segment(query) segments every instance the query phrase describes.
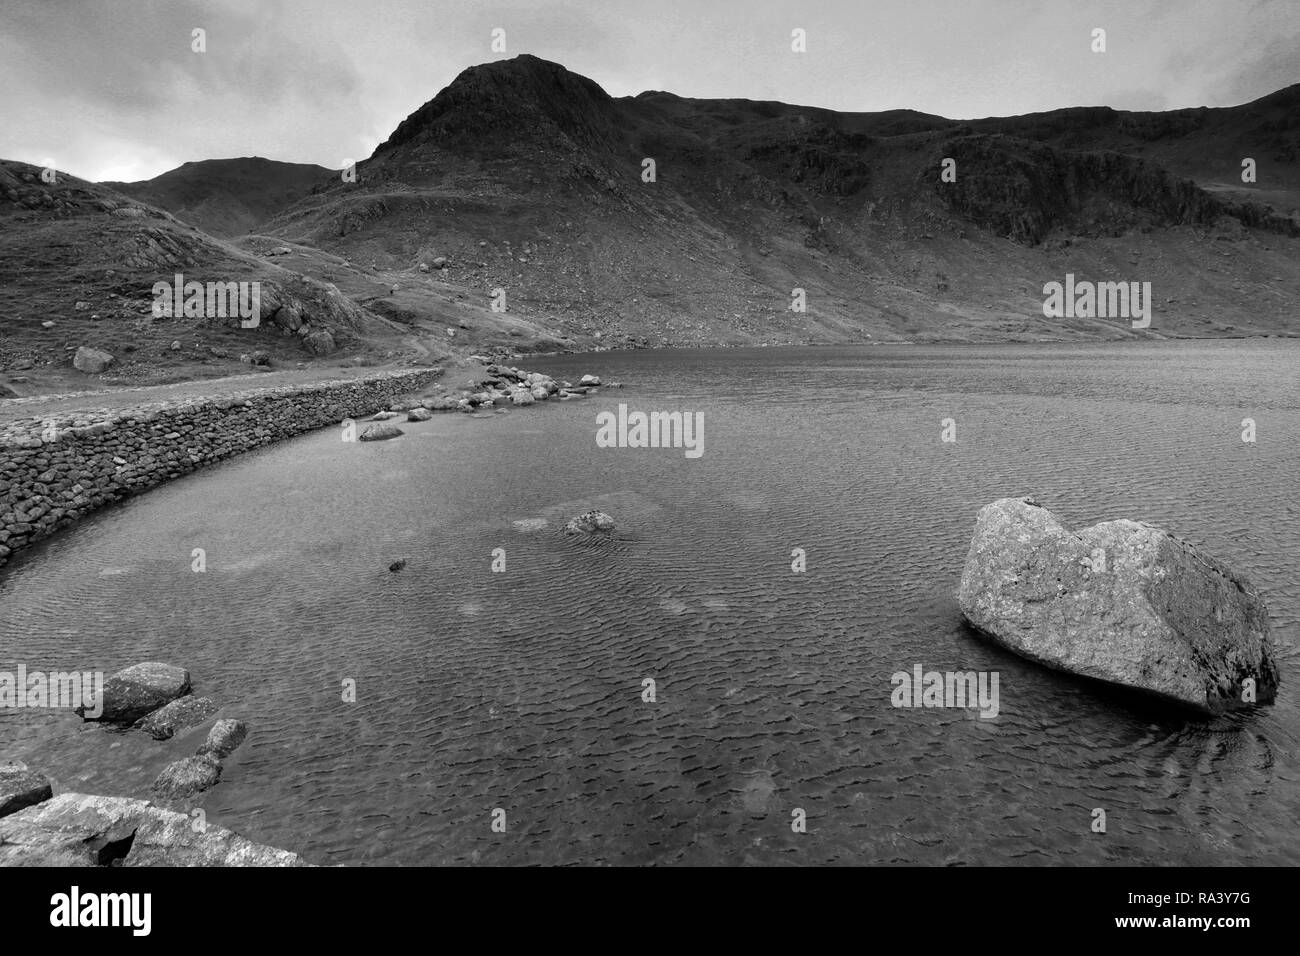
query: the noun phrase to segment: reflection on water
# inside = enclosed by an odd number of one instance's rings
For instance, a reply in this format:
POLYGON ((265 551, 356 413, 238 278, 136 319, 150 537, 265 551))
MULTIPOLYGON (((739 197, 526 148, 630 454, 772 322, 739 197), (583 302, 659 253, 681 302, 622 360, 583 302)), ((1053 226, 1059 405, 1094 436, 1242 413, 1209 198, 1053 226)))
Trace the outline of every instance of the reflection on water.
MULTIPOLYGON (((590 370, 629 385, 591 398, 484 416, 441 415, 389 443, 345 444, 329 429, 213 467, 97 515, 29 552, 0 574, 0 667, 110 669, 153 658, 189 666, 198 691, 249 722, 251 733, 203 804, 212 820, 320 863, 712 863, 1133 864, 1299 863, 1300 765, 1293 667, 1300 598, 1296 483, 1300 412, 1293 342, 1081 346, 933 347, 620 353, 534 361, 537 369, 571 377, 590 370), (1284 674, 1277 705, 1254 713, 1192 723, 1115 692, 1034 666, 979 641, 962 626, 954 595, 977 508, 996 497, 1030 493, 1075 524, 1126 516, 1162 524, 1240 568, 1267 593, 1284 674), (998 670, 1001 713, 992 721, 949 709, 892 709, 890 675, 918 664, 937 670, 998 670), (597 449, 595 413, 617 407, 704 412, 707 453, 695 461, 672 449, 597 449), (564 521, 591 508, 614 514, 620 527, 609 542, 566 539, 564 521), (940 443, 941 419, 956 420, 957 444, 940 443), (1107 834, 1090 832, 1093 808, 1107 810, 1107 834), (1256 444, 1239 439, 1245 417, 1257 421, 1256 444), (192 549, 206 550, 207 573, 191 571, 192 549), (493 809, 506 810, 507 833, 491 832, 493 809), (805 550, 807 572, 791 572, 793 549, 805 550), (356 704, 341 701, 346 678, 357 680, 356 704), (807 812, 807 833, 792 832, 794 810, 807 812), (506 572, 491 572, 495 548, 505 549, 506 572)), ((49 772, 60 789, 144 796, 163 764, 195 749, 204 727, 165 743, 51 714, 0 711, 0 755, 49 772)))

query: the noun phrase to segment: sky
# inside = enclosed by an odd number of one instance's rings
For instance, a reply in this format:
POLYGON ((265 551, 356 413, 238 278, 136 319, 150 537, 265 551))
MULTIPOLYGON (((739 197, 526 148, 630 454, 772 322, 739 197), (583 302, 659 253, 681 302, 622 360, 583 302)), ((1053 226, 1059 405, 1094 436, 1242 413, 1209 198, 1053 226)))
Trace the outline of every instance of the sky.
POLYGON ((847 111, 909 108, 959 119, 1091 105, 1140 110, 1239 105, 1300 81, 1300 0, 746 0, 247 0, 0 0, 0 157, 50 166, 90 180, 133 181, 152 177, 187 161, 253 155, 336 168, 369 156, 400 122, 471 65, 530 52, 592 78, 614 97, 661 89, 686 97, 767 99, 847 111), (792 51, 792 30, 805 30, 806 52, 792 51), (1106 30, 1106 52, 1093 52, 1095 28, 1106 30), (493 50, 493 30, 504 30, 505 52, 493 50), (194 30, 204 30, 205 51, 195 51, 194 30))

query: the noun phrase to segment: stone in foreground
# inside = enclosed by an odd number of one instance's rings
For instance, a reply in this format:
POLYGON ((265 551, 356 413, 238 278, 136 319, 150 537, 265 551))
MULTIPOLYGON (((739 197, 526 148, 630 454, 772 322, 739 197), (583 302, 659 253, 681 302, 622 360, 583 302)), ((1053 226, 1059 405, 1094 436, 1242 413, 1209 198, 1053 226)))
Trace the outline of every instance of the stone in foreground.
POLYGON ((195 833, 193 817, 155 807, 146 801, 128 798, 65 793, 0 820, 0 866, 105 866, 115 863, 124 866, 310 866, 296 854, 251 842, 229 830, 210 824, 195 833))
POLYGON ((183 668, 159 662, 144 662, 124 669, 110 676, 104 683, 102 699, 102 712, 97 717, 82 707, 76 711, 86 719, 115 723, 132 723, 188 693, 191 688, 189 672, 183 668))
POLYGON ((1266 607, 1260 594, 1242 577, 1188 543, 1157 527, 1125 519, 1103 522, 1074 533, 1032 499, 1005 498, 980 510, 957 597, 962 611, 973 626, 993 642, 1048 667, 1139 690, 1209 715, 1252 705, 1247 689, 1253 680, 1255 703, 1272 702, 1278 682, 1266 607))
POLYGON ((591 511, 571 518, 564 528, 565 534, 589 534, 597 532, 612 532, 615 527, 614 519, 607 514, 599 511, 591 511))
POLYGON ((0 767, 0 818, 10 815, 28 807, 50 799, 53 795, 50 781, 44 776, 36 772, 16 767, 0 767))
POLYGON ((210 698, 187 696, 171 702, 137 722, 136 726, 157 740, 169 739, 182 729, 199 724, 217 712, 218 707, 210 698))
POLYGON ((88 374, 97 374, 107 369, 114 361, 114 356, 102 350, 86 346, 81 346, 76 351, 73 361, 74 368, 88 374))

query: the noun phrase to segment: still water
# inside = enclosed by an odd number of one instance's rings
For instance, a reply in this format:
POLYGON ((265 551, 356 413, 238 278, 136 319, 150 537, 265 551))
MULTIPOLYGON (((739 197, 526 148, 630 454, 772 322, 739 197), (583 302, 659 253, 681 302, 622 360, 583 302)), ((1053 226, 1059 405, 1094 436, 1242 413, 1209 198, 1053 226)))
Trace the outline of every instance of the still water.
MULTIPOLYGON (((0 571, 0 669, 113 669, 146 659, 188 666, 198 691, 249 723, 250 736, 201 803, 211 821, 323 864, 1300 864, 1300 734, 1295 663, 1300 606, 1300 385, 1297 343, 1277 341, 1114 345, 654 351, 536 359, 521 365, 571 379, 590 371, 627 384, 589 398, 496 414, 438 416, 388 443, 343 443, 331 428, 212 467, 86 519, 0 571), (1269 603, 1283 681, 1275 707, 1199 721, 1031 664, 982 642, 963 626, 954 596, 977 508, 997 497, 1030 493, 1073 524, 1125 516, 1160 524, 1226 560, 1263 588, 1269 603), (999 714, 891 707, 892 673, 924 669, 998 671, 999 714), (596 415, 622 403, 633 410, 703 412, 704 452, 596 447, 596 415), (615 516, 619 530, 605 543, 568 540, 559 531, 569 516, 595 507, 615 516), (1092 833, 1093 808, 1106 810, 1107 833, 1092 833), (205 549, 207 573, 191 571, 193 548, 205 549), (1257 441, 1242 442, 1242 419, 1256 421, 1257 441), (806 572, 791 571, 794 548, 806 554, 806 572), (342 701, 344 680, 356 681, 356 703, 342 701), (944 419, 952 419, 957 442, 941 442, 944 419), (505 810, 506 832, 492 832, 494 810, 505 810), (791 829, 796 810, 806 813, 807 833, 791 829), (493 572, 494 549, 504 549, 505 572, 493 572)), ((164 743, 54 713, 0 711, 0 755, 48 772, 60 790, 144 796, 161 768, 201 743, 202 728, 164 743)))

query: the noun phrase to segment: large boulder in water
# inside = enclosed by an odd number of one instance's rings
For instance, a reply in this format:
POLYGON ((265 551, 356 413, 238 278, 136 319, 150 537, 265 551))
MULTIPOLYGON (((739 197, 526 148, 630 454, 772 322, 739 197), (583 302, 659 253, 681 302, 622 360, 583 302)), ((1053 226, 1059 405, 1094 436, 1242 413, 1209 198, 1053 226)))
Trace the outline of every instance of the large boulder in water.
POLYGON ((190 692, 191 686, 189 672, 182 667, 156 662, 144 662, 121 670, 105 680, 102 695, 102 712, 97 716, 90 709, 78 708, 77 712, 87 720, 97 720, 115 723, 132 723, 190 692))
POLYGON ((49 799, 53 796, 50 780, 43 775, 19 766, 0 766, 0 817, 15 813, 27 807, 49 799))
POLYGON ((1033 499, 1006 498, 981 508, 957 595, 963 613, 975 628, 999 645, 1046 666, 1132 688, 1211 714, 1251 705, 1246 688, 1253 679, 1256 702, 1272 702, 1278 681, 1265 604, 1257 591, 1239 575, 1186 542, 1155 526, 1124 519, 1100 523, 1073 533, 1033 499))
POLYGON ((366 428, 359 437, 360 441, 366 442, 390 440, 402 436, 403 432, 395 426, 384 424, 373 424, 366 428))

